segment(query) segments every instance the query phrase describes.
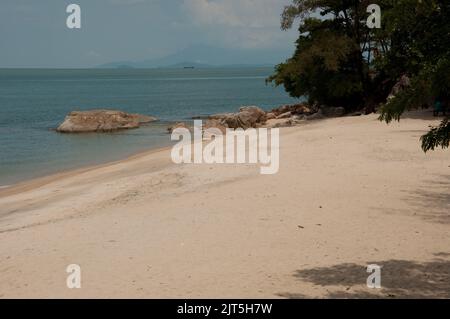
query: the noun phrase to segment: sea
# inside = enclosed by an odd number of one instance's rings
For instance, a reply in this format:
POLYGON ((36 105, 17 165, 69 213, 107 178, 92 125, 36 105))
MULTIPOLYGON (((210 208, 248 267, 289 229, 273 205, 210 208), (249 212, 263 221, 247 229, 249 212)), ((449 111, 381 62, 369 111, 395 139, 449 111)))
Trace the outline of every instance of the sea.
POLYGON ((167 127, 172 123, 178 121, 188 121, 197 116, 228 112, 236 112, 242 106, 255 105, 267 110, 285 104, 296 103, 300 101, 289 97, 282 88, 266 84, 265 79, 275 71, 269 67, 255 68, 158 69, 0 69, 0 188, 7 187, 21 181, 78 168, 122 159, 143 151, 171 145, 170 136, 167 132, 167 127), (54 130, 71 110, 112 109, 155 116, 160 120, 135 130, 130 130, 111 133, 61 134, 54 130))

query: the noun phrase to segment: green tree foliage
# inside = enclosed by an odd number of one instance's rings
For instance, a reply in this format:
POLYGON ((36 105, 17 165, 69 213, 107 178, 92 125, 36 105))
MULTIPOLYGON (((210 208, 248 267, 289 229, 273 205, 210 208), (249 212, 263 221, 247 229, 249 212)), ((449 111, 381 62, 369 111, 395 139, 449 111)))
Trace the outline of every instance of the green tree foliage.
MULTIPOLYGON (((296 20, 300 21, 299 30, 300 34, 294 56, 276 67, 276 72, 267 80, 278 85, 283 85, 292 97, 308 96, 310 103, 332 106, 344 106, 348 111, 370 105, 382 104, 380 120, 388 122, 400 119, 402 113, 408 110, 431 104, 436 97, 448 101, 450 89, 450 1, 445 0, 293 0, 293 4, 286 7, 282 15, 281 24, 282 29, 291 28, 296 20), (380 5, 382 14, 382 28, 369 29, 366 24, 369 13, 366 12, 368 5, 373 3, 380 5), (411 85, 394 97, 386 100, 394 84, 404 75, 409 75, 411 85)), ((425 151, 439 146, 448 147, 449 121, 445 121, 421 139, 425 151)))
MULTIPOLYGON (((434 100, 439 99, 443 104, 448 103, 450 90, 450 1, 420 1, 405 0, 396 2, 387 12, 386 29, 391 38, 390 48, 380 61, 380 66, 392 80, 404 73, 411 77, 411 86, 390 100, 382 107, 380 119, 388 123, 394 120, 399 121, 401 116, 405 111, 425 106, 433 106, 434 100)), ((432 128, 430 132, 421 138, 423 151, 427 152, 439 146, 443 148, 449 147, 450 126, 446 117, 439 127, 432 128)))
POLYGON ((323 22, 314 18, 307 18, 299 31, 304 33, 297 42, 297 51, 293 58, 277 67, 277 74, 269 79, 278 85, 283 84, 291 96, 298 97, 307 95, 311 102, 318 102, 322 104, 337 105, 356 105, 361 102, 363 90, 362 80, 356 63, 351 57, 357 49, 354 42, 343 30, 339 30, 339 25, 332 21, 323 22))
POLYGON ((366 11, 368 5, 375 1, 314 0, 294 0, 292 5, 286 7, 282 16, 282 28, 287 29, 292 27, 295 20, 299 18, 300 22, 299 30, 300 36, 297 42, 296 52, 292 58, 277 66, 275 74, 267 80, 283 86, 292 97, 308 96, 310 102, 334 106, 342 106, 349 110, 362 107, 369 98, 368 93, 371 87, 370 63, 373 59, 373 32, 366 27, 366 20, 368 15, 366 11))

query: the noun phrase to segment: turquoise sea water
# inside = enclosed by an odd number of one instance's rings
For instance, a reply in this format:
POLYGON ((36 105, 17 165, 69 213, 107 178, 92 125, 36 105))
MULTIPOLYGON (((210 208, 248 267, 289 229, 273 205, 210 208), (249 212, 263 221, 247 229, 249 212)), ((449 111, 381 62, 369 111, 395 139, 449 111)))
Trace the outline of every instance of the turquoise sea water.
POLYGON ((244 68, 242 69, 201 69, 101 70, 97 69, 75 70, 5 69, 0 69, 0 187, 23 180, 78 167, 120 159, 143 150, 170 145, 170 137, 166 131, 169 122, 189 119, 194 116, 237 111, 241 105, 256 105, 268 109, 284 104, 296 102, 285 93, 282 88, 274 88, 265 84, 265 78, 272 73, 272 68, 244 68), (158 117, 161 121, 139 129, 107 134, 83 134, 77 135, 59 134, 53 131, 71 110, 87 110, 96 108, 118 109, 128 112, 152 115, 158 117))

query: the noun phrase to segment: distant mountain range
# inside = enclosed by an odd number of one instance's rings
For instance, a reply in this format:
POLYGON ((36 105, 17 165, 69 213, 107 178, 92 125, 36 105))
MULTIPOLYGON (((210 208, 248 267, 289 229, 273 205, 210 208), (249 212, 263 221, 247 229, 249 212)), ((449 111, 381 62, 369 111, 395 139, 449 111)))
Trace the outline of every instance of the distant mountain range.
POLYGON ((178 52, 162 58, 139 61, 120 61, 108 63, 97 66, 97 68, 199 68, 222 67, 254 67, 273 66, 284 61, 288 58, 286 52, 270 50, 260 50, 252 49, 242 50, 226 49, 202 45, 195 45, 178 52))

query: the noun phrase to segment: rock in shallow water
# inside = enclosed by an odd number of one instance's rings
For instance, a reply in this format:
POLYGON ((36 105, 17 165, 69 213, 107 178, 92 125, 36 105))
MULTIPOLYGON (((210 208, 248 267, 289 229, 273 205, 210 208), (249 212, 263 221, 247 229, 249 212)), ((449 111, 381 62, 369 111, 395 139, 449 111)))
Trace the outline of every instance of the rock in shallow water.
POLYGON ((137 114, 131 114, 115 110, 92 110, 88 111, 76 111, 69 113, 62 124, 57 129, 57 131, 63 133, 74 133, 97 132, 110 132, 119 130, 140 128, 138 127, 143 124, 152 122, 158 120, 154 117, 137 114))

